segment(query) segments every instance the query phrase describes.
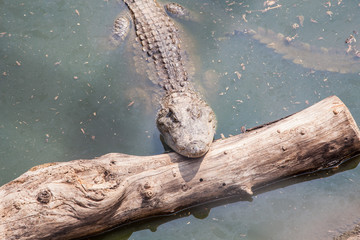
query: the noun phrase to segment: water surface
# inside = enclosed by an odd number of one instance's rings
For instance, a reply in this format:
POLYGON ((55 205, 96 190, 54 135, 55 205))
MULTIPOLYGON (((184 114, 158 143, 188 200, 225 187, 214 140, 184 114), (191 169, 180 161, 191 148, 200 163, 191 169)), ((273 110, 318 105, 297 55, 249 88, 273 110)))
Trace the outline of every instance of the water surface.
MULTIPOLYGON (((164 151, 155 124, 156 105, 151 101, 154 87, 144 74, 135 72, 131 40, 116 49, 109 47, 107 41, 115 17, 127 8, 115 1, 39 1, 0 0, 0 185, 5 184, 32 167, 43 163, 95 157, 111 152, 144 155, 160 154, 164 151)), ((349 108, 356 121, 360 123, 360 104, 359 97, 360 77, 358 73, 346 74, 310 69, 294 63, 250 36, 232 36, 228 34, 237 29, 262 27, 292 37, 296 35, 295 40, 308 43, 316 49, 322 47, 346 51, 345 39, 351 34, 360 39, 353 31, 360 31, 360 7, 356 1, 276 1, 272 6, 261 1, 223 1, 209 0, 199 1, 183 0, 179 2, 198 15, 198 22, 178 22, 184 32, 183 38, 188 45, 188 54, 195 67, 194 80, 217 114, 218 126, 216 137, 240 134, 242 125, 248 128, 280 118, 301 110, 331 95, 338 95, 349 108), (301 25, 299 16, 305 19, 301 25)), ((356 164, 351 169, 328 177, 311 178, 296 184, 279 187, 257 195, 249 202, 236 199, 205 207, 212 207, 208 216, 201 219, 185 211, 180 218, 165 218, 127 226, 93 239, 325 239, 351 227, 355 223, 360 222, 360 214, 358 185, 360 174, 356 164)))

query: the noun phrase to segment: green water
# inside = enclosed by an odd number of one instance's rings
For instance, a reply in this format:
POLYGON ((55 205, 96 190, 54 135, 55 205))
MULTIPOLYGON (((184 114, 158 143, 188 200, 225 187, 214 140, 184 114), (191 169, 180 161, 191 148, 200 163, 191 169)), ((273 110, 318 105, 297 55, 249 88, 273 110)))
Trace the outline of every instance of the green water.
MULTIPOLYGON (((43 163, 95 157, 111 152, 118 152, 140 155, 158 154, 164 152, 155 124, 156 104, 150 104, 153 85, 141 74, 136 73, 131 53, 126 44, 112 50, 107 43, 114 19, 124 7, 115 1, 39 1, 0 0, 0 185, 12 180, 30 168, 43 163)), ((283 58, 264 45, 246 36, 225 37, 232 29, 260 26, 290 36, 298 34, 296 39, 315 46, 347 50, 345 39, 354 31, 360 31, 359 3, 355 1, 330 1, 331 6, 323 1, 279 1, 269 7, 282 6, 264 12, 258 11, 266 8, 263 1, 254 0, 250 1, 183 0, 179 2, 198 15, 198 22, 180 22, 192 46, 188 52, 196 67, 195 81, 217 114, 218 126, 216 137, 239 134, 242 126, 251 127, 280 118, 301 110, 330 95, 336 95, 341 98, 351 111, 356 121, 360 123, 360 103, 359 98, 360 74, 344 74, 321 71, 312 71, 283 58), (295 30, 292 25, 299 22, 298 16, 304 16, 304 24, 295 30), (241 74, 240 80, 235 71, 241 74)), ((316 178, 305 178, 296 184, 288 184, 268 190, 255 196, 252 201, 227 200, 220 203, 208 204, 204 208, 211 209, 209 215, 192 210, 181 213, 181 217, 172 216, 126 226, 94 239, 326 239, 352 227, 355 223, 360 222, 359 189, 360 173, 356 165, 360 158, 353 160, 349 169, 328 177, 319 174, 316 178)))

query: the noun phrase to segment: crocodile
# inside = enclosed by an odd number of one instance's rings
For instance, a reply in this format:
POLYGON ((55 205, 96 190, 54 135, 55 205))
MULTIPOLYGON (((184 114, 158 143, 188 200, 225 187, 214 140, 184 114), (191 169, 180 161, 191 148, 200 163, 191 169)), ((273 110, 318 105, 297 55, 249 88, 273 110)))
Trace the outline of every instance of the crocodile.
POLYGON ((248 28, 244 29, 238 29, 227 35, 249 35, 254 39, 272 49, 277 53, 282 55, 286 59, 291 60, 296 64, 302 65, 303 67, 315 70, 324 71, 343 73, 360 73, 360 60, 359 53, 353 45, 352 51, 348 51, 336 49, 327 49, 329 48, 311 46, 310 44, 295 40, 293 38, 287 37, 280 33, 276 33, 269 29, 265 29, 259 26, 256 30, 248 28))
MULTIPOLYGON (((156 119, 156 124, 166 144, 176 152, 189 158, 199 158, 207 153, 214 138, 217 121, 214 113, 212 109, 205 101, 195 89, 187 72, 184 53, 181 47, 181 40, 179 36, 179 31, 175 24, 167 15, 166 10, 170 11, 171 15, 176 15, 177 11, 183 19, 188 12, 178 4, 174 4, 168 5, 164 8, 160 7, 155 0, 123 0, 130 11, 136 35, 135 39, 140 45, 145 57, 144 61, 151 65, 156 75, 155 81, 164 91, 163 97, 161 98, 156 119)), ((115 20, 112 38, 113 42, 122 42, 126 37, 131 25, 127 17, 122 15, 115 20)), ((153 75, 152 80, 154 83, 153 75)))

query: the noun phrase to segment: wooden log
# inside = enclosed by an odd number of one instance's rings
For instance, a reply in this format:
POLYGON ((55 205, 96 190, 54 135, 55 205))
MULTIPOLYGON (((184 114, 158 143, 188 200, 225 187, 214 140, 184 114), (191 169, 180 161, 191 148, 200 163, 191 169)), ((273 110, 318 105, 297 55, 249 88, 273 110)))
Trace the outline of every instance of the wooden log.
POLYGON ((277 121, 257 127, 245 133, 214 142, 211 150, 205 157, 198 159, 187 159, 174 153, 151 156, 134 156, 117 153, 111 153, 95 159, 46 164, 34 167, 16 179, 0 187, 0 239, 72 239, 94 234, 111 228, 115 226, 152 216, 172 213, 183 208, 233 195, 251 196, 254 188, 297 174, 336 166, 346 159, 360 153, 360 137, 359 130, 348 109, 336 96, 332 96, 300 112, 277 121))

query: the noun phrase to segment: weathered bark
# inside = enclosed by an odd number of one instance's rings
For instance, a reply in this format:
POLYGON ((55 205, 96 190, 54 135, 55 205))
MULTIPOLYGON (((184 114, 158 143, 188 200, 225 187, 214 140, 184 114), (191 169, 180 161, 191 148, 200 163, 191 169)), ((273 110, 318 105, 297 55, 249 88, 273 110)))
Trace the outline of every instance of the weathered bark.
POLYGON ((94 234, 121 224, 156 215, 172 213, 182 208, 236 194, 251 195, 253 189, 280 179, 305 172, 318 170, 335 166, 344 160, 360 152, 360 136, 358 128, 347 107, 334 95, 300 112, 275 122, 255 128, 243 134, 214 142, 211 151, 202 159, 186 159, 174 153, 151 156, 133 156, 116 153, 111 153, 92 160, 78 160, 60 163, 51 163, 35 167, 14 180, 0 188, 0 239, 69 239, 94 234))

